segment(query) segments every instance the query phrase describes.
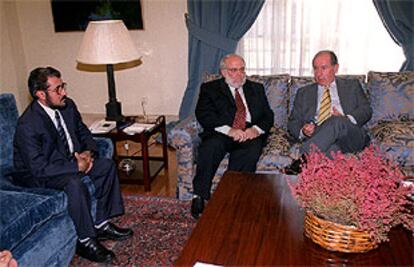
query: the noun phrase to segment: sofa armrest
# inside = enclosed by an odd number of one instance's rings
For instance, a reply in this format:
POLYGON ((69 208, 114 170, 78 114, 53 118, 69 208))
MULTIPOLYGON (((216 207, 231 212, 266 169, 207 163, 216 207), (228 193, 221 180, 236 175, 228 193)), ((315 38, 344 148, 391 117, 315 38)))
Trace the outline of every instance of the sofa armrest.
POLYGON ((171 144, 176 150, 177 163, 179 168, 184 168, 184 165, 188 165, 187 167, 191 166, 195 163, 197 155, 197 149, 201 141, 201 140, 198 134, 203 130, 201 126, 196 119, 194 115, 190 115, 185 119, 180 122, 172 129, 170 133, 171 137, 171 144))
POLYGON ((200 138, 198 135, 202 129, 195 117, 195 115, 191 115, 177 124, 170 132, 170 144, 176 149, 177 167, 177 197, 182 200, 187 199, 191 199, 192 183, 195 170, 194 165, 197 155, 197 149, 200 142, 200 138))
POLYGON ((179 149, 183 147, 196 147, 200 144, 200 139, 198 134, 201 132, 202 128, 195 118, 195 115, 191 115, 181 121, 171 130, 170 135, 171 144, 175 149, 179 149))
POLYGON ((101 158, 112 158, 113 156, 114 151, 114 147, 112 142, 109 138, 99 137, 94 137, 95 142, 97 143, 98 151, 98 157, 101 158))

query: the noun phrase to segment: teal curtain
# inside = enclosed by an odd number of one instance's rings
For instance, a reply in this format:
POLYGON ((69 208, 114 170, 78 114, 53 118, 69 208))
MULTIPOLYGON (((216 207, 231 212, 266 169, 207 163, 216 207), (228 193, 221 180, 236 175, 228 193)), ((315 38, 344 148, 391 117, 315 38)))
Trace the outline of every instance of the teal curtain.
POLYGON ((394 41, 403 49, 406 60, 401 66, 400 71, 414 71, 414 0, 372 0, 384 25, 394 41))
POLYGON ((196 103, 198 99, 199 88, 204 73, 217 73, 219 70, 219 64, 220 60, 224 55, 235 52, 238 42, 253 24, 259 13, 264 3, 264 0, 187 0, 188 12, 185 19, 189 34, 188 69, 188 83, 181 104, 179 114, 180 120, 185 118, 189 115, 194 113, 196 103))

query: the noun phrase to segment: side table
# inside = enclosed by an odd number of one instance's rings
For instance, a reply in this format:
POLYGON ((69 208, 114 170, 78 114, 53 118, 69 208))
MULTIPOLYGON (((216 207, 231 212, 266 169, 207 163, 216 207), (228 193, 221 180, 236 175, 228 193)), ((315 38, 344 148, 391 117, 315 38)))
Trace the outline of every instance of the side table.
MULTIPOLYGON (((114 145, 114 159, 117 165, 120 183, 135 184, 144 184, 144 191, 151 191, 151 183, 158 173, 163 169, 168 170, 168 164, 167 142, 166 129, 166 121, 165 116, 158 116, 153 123, 156 124, 151 128, 138 133, 132 134, 128 134, 121 130, 116 128, 107 133, 92 134, 93 136, 110 138, 114 145), (116 148, 116 143, 123 141, 132 141, 141 144, 141 155, 119 155, 116 148), (123 159, 142 160, 143 174, 142 179, 139 179, 138 174, 136 169, 128 175, 126 173, 119 169, 119 164, 123 159), (161 134, 162 142, 162 156, 149 156, 149 139, 159 133, 161 134), (153 174, 150 173, 150 161, 158 161, 162 162, 153 174)), ((126 121, 130 123, 141 122, 138 118, 138 116, 126 116, 126 121)))

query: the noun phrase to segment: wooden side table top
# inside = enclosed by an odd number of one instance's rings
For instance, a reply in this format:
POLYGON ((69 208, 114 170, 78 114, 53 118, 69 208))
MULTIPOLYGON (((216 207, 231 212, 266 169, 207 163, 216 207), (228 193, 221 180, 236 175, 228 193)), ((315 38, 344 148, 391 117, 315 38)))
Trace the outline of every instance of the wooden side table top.
POLYGON ((284 176, 280 175, 254 174, 245 174, 234 172, 227 172, 223 177, 180 256, 176 262, 177 266, 191 266, 198 262, 229 266, 233 265, 244 266, 267 265, 305 265, 309 266, 336 265, 407 265, 412 266, 414 262, 413 251, 413 238, 411 233, 401 228, 394 229, 390 233, 390 242, 382 244, 375 250, 360 254, 348 254, 332 252, 320 247, 304 236, 303 231, 304 212, 300 209, 290 192, 284 176))
MULTIPOLYGON (((93 122, 100 120, 105 118, 105 114, 101 113, 82 113, 81 115, 84 123, 88 126, 88 127, 92 125, 93 122)), ((164 115, 166 119, 166 123, 173 121, 178 120, 178 116, 172 115, 164 115)), ((160 116, 161 115, 148 115, 148 120, 151 122, 155 121, 156 118, 160 116)), ((137 116, 143 119, 144 119, 144 116, 142 115, 125 115, 128 116, 137 116)))

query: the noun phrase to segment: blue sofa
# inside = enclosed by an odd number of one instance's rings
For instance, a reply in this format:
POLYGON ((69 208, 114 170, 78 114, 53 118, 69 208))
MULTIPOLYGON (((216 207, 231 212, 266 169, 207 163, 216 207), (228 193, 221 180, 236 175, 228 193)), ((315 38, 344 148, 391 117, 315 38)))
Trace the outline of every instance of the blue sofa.
MULTIPOLYGON (((13 138, 18 117, 18 113, 14 95, 5 93, 0 95, 0 205, 1 209, 0 226, 0 249, 10 250, 20 266, 68 266, 74 254, 77 237, 73 223, 67 211, 67 198, 64 192, 49 189, 20 187, 13 184, 10 174, 13 170, 13 138)), ((113 147, 109 140, 98 138, 99 157, 112 157, 113 147)), ((94 195, 94 188, 89 178, 85 176, 83 180, 86 184, 92 196, 94 195)), ((96 199, 92 197, 92 215, 96 209, 96 199)))

